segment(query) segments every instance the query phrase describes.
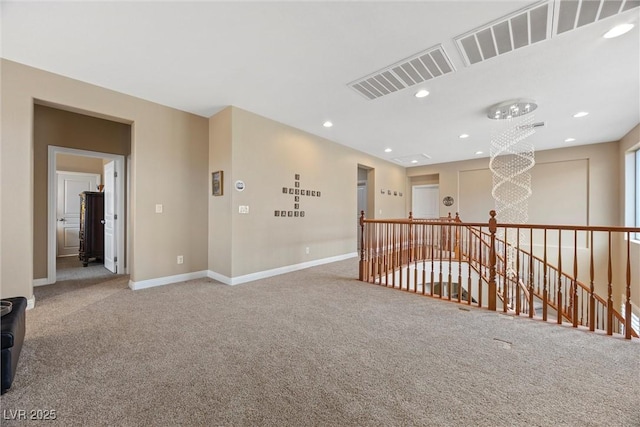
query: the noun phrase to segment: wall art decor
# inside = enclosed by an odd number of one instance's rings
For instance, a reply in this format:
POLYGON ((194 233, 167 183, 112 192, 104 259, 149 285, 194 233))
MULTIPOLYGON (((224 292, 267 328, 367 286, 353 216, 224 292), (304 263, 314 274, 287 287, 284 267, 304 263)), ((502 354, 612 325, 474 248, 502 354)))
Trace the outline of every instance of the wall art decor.
POLYGON ((214 171, 216 172, 212 172, 212 195, 215 196, 222 196, 223 194, 223 171, 214 171))
POLYGON ((293 211, 283 210, 274 211, 274 216, 283 217, 305 217, 305 211, 301 210, 303 207, 300 199, 305 196, 316 197, 321 197, 321 191, 317 190, 308 190, 300 188, 301 186, 301 174, 294 174, 294 187, 282 187, 282 194, 288 194, 293 196, 293 211))

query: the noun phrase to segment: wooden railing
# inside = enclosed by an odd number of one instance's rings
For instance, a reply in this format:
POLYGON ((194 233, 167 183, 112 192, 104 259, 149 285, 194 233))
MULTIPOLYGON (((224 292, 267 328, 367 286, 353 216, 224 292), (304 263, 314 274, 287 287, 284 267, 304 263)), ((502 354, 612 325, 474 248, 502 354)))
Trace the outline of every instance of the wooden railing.
POLYGON ((426 220, 414 218, 394 220, 367 219, 361 213, 360 280, 443 299, 516 314, 558 323, 569 322, 575 327, 583 326, 592 331, 603 330, 609 335, 622 334, 628 339, 639 336, 631 327, 631 271, 640 264, 640 259, 631 258, 631 234, 640 232, 640 228, 499 224, 492 210, 489 223, 463 223, 458 216, 426 220), (624 286, 624 317, 616 310, 613 301, 613 290, 624 286), (614 256, 620 246, 626 248, 616 259, 622 260, 616 264, 614 256))

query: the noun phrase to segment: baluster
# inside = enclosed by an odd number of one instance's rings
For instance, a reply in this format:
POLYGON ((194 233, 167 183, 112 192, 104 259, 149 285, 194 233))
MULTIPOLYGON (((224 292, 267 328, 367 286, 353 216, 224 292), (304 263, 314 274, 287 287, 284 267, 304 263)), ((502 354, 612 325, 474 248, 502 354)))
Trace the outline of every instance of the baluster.
POLYGON ((504 226, 504 233, 503 256, 503 273, 502 275, 503 279, 502 283, 503 299, 503 312, 507 313, 509 302, 509 292, 508 267, 508 245, 507 238, 509 230, 504 226))
POLYGON ((558 269, 557 276, 558 274, 557 287, 557 299, 556 303, 557 311, 557 323, 562 325, 564 310, 563 306, 562 291, 562 246, 561 242, 562 230, 558 230, 558 269))
POLYGON ((422 240, 423 238, 422 247, 422 295, 426 295, 426 271, 427 241, 428 227, 423 223, 421 227, 422 233, 422 240))
POLYGON ((608 272, 607 311, 607 335, 612 335, 613 331, 613 312, 612 289, 612 257, 611 230, 608 233, 608 272))
POLYGON ((496 311, 496 295, 497 290, 496 281, 496 240, 497 222, 495 218, 496 212, 493 210, 489 212, 491 217, 489 221, 490 241, 489 264, 490 268, 489 273, 488 296, 488 306, 489 310, 496 311))
POLYGON ((589 321, 589 327, 590 331, 594 331, 596 324, 596 310, 594 292, 594 275, 595 277, 594 268, 594 232, 592 229, 590 232, 590 280, 589 303, 588 313, 589 321))
POLYGON ((547 260, 547 230, 545 227, 544 232, 544 239, 543 270, 543 320, 547 322, 547 306, 548 302, 547 287, 547 269, 548 265, 547 260))
POLYGON ((480 225, 479 229, 478 248, 478 261, 479 259, 478 268, 479 273, 478 284, 478 307, 482 307, 482 289, 483 285, 482 280, 484 262, 483 255, 483 249, 482 245, 483 241, 482 236, 482 228, 480 225))
POLYGON ((573 322, 573 327, 576 328, 578 327, 578 230, 573 230, 573 276, 571 304, 570 303, 571 311, 571 315, 573 322))
POLYGON ((431 261, 430 284, 430 296, 434 296, 433 290, 435 282, 435 278, 434 274, 435 270, 435 233, 434 224, 430 224, 431 233, 431 237, 432 241, 430 250, 431 252, 431 261))
POLYGON ((468 227, 467 255, 468 267, 467 289, 468 305, 470 305, 472 300, 472 284, 471 271, 472 269, 471 264, 473 257, 472 235, 472 231, 471 227, 468 227))
POLYGON ((630 248, 631 236, 630 232, 627 232, 626 240, 627 244, 627 252, 626 275, 626 291, 625 314, 625 323, 624 327, 625 331, 625 339, 631 339, 632 326, 631 325, 632 317, 631 294, 631 267, 630 248))
POLYGON ((444 240, 443 236, 444 230, 441 225, 440 227, 440 231, 439 233, 441 240, 439 248, 439 297, 442 298, 443 294, 443 276, 442 272, 443 260, 443 245, 442 241, 444 240))
POLYGON ((515 309, 517 315, 520 315, 521 306, 520 295, 520 230, 521 229, 517 228, 516 249, 515 253, 516 253, 516 279, 514 290, 514 294, 516 305, 515 309))
MULTIPOLYGON (((448 300, 451 300, 452 292, 452 246, 451 242, 452 240, 452 236, 451 225, 447 225, 447 237, 448 243, 447 247, 448 257, 448 291, 447 289, 448 295, 448 300)), ((451 214, 449 214, 449 223, 451 220, 451 214)))
MULTIPOLYGON (((461 269, 462 261, 462 248, 460 242, 460 227, 456 225, 456 242, 455 247, 457 248, 458 270, 458 302, 461 302, 463 286, 462 288, 462 273, 461 269)), ((456 213, 456 222, 460 222, 459 219, 458 213, 456 213)))
POLYGON ((530 236, 529 243, 530 241, 529 268, 529 317, 533 319, 534 313, 534 266, 533 261, 534 263, 533 250, 533 228, 530 228, 530 236))

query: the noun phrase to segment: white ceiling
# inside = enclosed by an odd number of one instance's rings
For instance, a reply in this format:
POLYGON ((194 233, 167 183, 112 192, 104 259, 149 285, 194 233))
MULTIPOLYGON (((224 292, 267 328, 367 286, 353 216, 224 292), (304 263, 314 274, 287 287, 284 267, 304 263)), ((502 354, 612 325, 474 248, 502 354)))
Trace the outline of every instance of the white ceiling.
MULTIPOLYGON (((640 121, 640 64, 639 7, 470 66, 466 66, 453 38, 532 5, 546 2, 476 1, 379 2, 344 1, 340 2, 2 2, 1 57, 207 117, 230 104, 387 160, 428 154, 431 159, 421 156, 419 165, 488 156, 492 128, 497 122, 486 117, 488 106, 514 98, 535 99, 539 105, 534 120, 547 123, 531 138, 537 150, 618 140, 640 121), (370 101, 347 85, 352 82, 436 45, 442 45, 456 71, 370 101), (633 31, 613 40, 601 38, 606 31, 620 23, 635 23, 633 31), (418 88, 427 88, 431 95, 421 99, 413 97, 418 88), (580 110, 591 114, 579 120, 571 116, 580 110), (335 125, 327 130, 321 124, 330 119, 335 125), (457 138, 462 132, 471 135, 466 139, 457 138), (571 136, 576 142, 563 142, 571 136)), ((560 0, 549 0, 556 11, 560 0)))

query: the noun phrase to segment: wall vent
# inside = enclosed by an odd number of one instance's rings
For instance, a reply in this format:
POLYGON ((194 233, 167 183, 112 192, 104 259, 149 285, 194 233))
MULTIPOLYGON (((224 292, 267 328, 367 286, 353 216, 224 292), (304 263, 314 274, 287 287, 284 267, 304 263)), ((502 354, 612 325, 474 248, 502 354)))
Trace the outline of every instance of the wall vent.
POLYGON ((556 2, 557 4, 557 17, 554 28, 554 34, 560 34, 627 11, 633 8, 640 6, 640 0, 560 0, 556 2))
POLYGON ((350 83, 348 85, 362 95, 371 100, 378 98, 440 76, 454 72, 455 69, 441 44, 416 54, 399 62, 350 83))
POLYGON ((505 17, 486 25, 454 38, 456 44, 467 66, 469 66, 532 44, 549 39, 551 35, 553 10, 548 1, 544 1, 505 17))

